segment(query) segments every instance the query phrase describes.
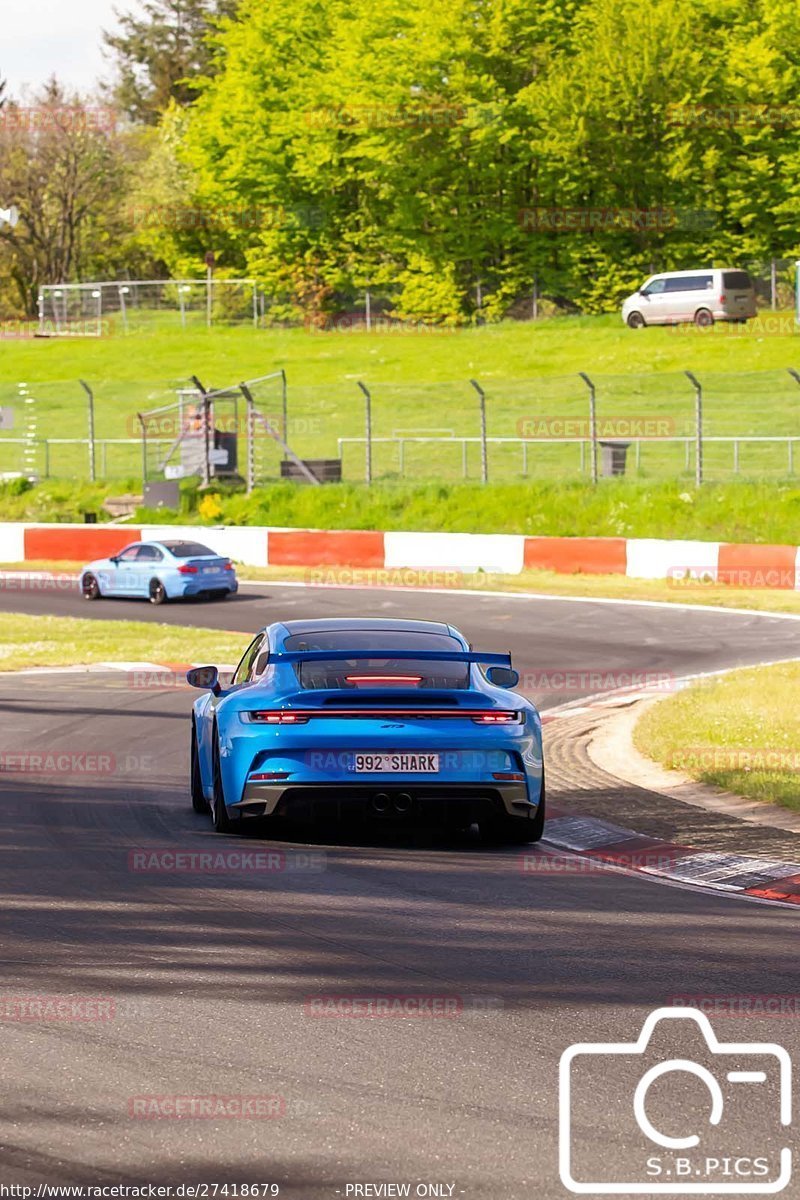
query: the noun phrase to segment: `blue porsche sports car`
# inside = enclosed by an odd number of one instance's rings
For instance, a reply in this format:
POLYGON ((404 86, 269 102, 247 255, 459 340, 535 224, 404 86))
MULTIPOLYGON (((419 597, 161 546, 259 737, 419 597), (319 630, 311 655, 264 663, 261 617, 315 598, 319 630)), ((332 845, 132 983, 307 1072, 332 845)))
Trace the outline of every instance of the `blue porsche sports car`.
POLYGON ((191 746, 191 796, 195 812, 211 811, 216 831, 234 832, 246 818, 282 818, 317 821, 350 817, 397 823, 416 820, 463 828, 477 823, 483 832, 516 842, 534 842, 543 835, 545 790, 540 717, 532 704, 511 689, 519 682, 508 654, 475 652, 453 626, 434 622, 351 618, 275 622, 259 632, 243 655, 228 687, 221 688, 216 667, 199 667, 187 672, 188 683, 207 692, 193 706, 191 746))
POLYGON ((88 600, 97 600, 107 596, 148 599, 155 605, 174 599, 203 596, 220 599, 238 591, 238 585, 233 564, 201 543, 184 540, 133 543, 117 554, 88 564, 81 573, 80 584, 83 597, 88 600))

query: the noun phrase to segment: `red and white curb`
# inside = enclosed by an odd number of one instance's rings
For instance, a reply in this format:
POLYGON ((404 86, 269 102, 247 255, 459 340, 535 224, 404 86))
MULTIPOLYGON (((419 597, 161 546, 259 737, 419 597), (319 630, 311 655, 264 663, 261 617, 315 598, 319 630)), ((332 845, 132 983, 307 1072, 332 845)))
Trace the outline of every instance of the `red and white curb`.
MULTIPOLYGON (((685 884, 800 906, 800 863, 768 859, 742 854, 699 851, 691 847, 641 835, 634 831, 595 818, 569 815, 557 809, 546 823, 545 839, 548 844, 569 851, 587 862, 685 884)), ((530 870, 536 871, 535 857, 530 858, 530 870)), ((527 869, 524 855, 522 871, 527 869)))
POLYGON ((562 573, 609 574, 698 585, 711 581, 736 586, 800 589, 800 548, 796 545, 738 544, 714 541, 609 537, 535 537, 513 534, 301 529, 258 526, 205 526, 50 523, 0 523, 0 562, 10 563, 65 559, 87 562, 116 553, 132 542, 173 538, 202 538, 213 550, 247 566, 300 567, 312 569, 319 582, 345 582, 355 569, 376 573, 390 584, 395 573, 411 570, 428 574, 432 585, 446 576, 483 572, 514 575, 531 568, 562 573))

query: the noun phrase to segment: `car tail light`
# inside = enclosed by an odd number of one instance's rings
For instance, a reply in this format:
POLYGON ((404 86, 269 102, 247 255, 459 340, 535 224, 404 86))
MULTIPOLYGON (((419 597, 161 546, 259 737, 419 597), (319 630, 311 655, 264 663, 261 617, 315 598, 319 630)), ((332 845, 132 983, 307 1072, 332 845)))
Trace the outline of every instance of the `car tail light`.
POLYGON ((417 685, 422 682, 422 677, 418 675, 374 674, 365 674, 363 675, 350 675, 346 676, 346 682, 356 684, 388 684, 417 685))
POLYGON ((229 571, 233 570, 233 563, 229 560, 225 560, 221 565, 220 569, 225 571, 229 571))
POLYGON ((725 294, 721 294, 719 298, 720 303, 725 303, 727 298, 725 294))
POLYGON ((477 724, 506 724, 518 722, 519 718, 519 713, 515 711, 509 711, 505 711, 487 712, 483 712, 472 717, 473 722, 477 724))
POLYGON ((248 777, 248 782, 256 782, 282 780, 288 778, 292 772, 284 771, 258 771, 250 774, 248 777))
POLYGON ((192 575, 198 573, 198 567, 186 564, 183 564, 178 567, 178 572, 183 575, 192 575))
POLYGON ((308 714, 289 711, 273 710, 256 710, 250 712, 249 717, 251 722, 275 725, 291 725, 307 723, 309 718, 308 714))
POLYGON ((525 777, 523 773, 519 772, 493 772, 493 778, 502 781, 513 781, 524 782, 525 777))

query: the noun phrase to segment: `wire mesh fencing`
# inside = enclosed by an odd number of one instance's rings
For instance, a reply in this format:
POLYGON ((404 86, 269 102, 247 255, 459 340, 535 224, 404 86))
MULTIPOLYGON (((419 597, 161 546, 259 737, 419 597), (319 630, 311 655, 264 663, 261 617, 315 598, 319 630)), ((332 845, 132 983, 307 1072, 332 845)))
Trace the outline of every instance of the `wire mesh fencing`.
POLYGON ((525 379, 463 378, 450 382, 398 384, 346 377, 323 385, 297 383, 278 370, 243 385, 187 378, 157 383, 62 382, 0 386, 0 477, 130 480, 195 477, 205 484, 224 478, 252 487, 279 479, 367 481, 544 480, 594 479, 621 474, 640 479, 684 479, 688 482, 794 477, 800 465, 800 377, 792 369, 745 373, 691 372, 609 375, 587 370, 576 374, 525 379), (189 437, 205 429, 196 405, 205 391, 212 397, 207 437, 189 437), (218 467, 227 452, 229 467, 203 473, 203 462, 218 467), (195 463, 188 448, 203 443, 203 455, 195 463))

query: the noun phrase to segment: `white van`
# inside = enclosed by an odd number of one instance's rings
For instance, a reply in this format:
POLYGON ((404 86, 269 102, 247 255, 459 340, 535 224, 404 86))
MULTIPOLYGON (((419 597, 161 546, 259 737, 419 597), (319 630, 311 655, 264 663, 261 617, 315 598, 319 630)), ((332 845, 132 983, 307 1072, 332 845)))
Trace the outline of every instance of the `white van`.
POLYGON ((625 300, 622 309, 622 320, 631 328, 636 329, 649 325, 693 322, 700 327, 709 327, 716 321, 745 321, 756 316, 755 290, 751 279, 746 271, 726 268, 711 268, 698 270, 662 273, 650 277, 639 290, 625 300))

